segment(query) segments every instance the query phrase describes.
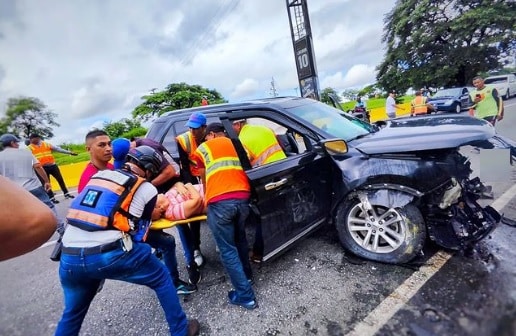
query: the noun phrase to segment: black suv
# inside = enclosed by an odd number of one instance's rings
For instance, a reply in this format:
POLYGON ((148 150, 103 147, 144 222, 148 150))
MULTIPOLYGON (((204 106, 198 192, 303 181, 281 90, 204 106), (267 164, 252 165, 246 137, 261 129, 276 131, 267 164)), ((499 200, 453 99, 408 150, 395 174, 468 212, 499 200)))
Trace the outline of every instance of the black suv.
POLYGON ((283 97, 237 103, 206 106, 168 112, 153 122, 146 136, 162 143, 178 159, 175 136, 187 130, 185 123, 192 112, 203 112, 209 122, 221 122, 235 145, 252 186, 251 208, 254 220, 262 229, 265 261, 279 254, 307 234, 327 223, 336 225, 341 244, 348 250, 361 257, 387 263, 403 263, 409 261, 420 252, 426 239, 430 239, 447 248, 458 249, 478 241, 494 229, 501 216, 491 207, 482 208, 476 201, 485 188, 478 179, 470 180, 469 162, 457 149, 462 145, 471 144, 485 148, 504 148, 511 147, 507 140, 496 136, 494 128, 485 121, 459 115, 435 115, 418 118, 396 119, 373 125, 314 100, 295 97, 283 97), (273 129, 287 156, 284 160, 252 168, 232 125, 233 120, 247 119, 248 123, 265 125, 273 129))

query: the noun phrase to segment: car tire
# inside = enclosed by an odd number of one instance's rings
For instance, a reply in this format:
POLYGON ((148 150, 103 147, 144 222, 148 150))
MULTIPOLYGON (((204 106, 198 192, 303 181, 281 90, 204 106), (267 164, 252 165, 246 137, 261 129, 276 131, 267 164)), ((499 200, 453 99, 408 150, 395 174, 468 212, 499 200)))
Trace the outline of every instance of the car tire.
POLYGON ((360 257, 379 262, 393 264, 401 264, 410 261, 420 253, 426 239, 426 226, 422 214, 414 204, 408 204, 400 208, 387 208, 383 206, 372 204, 375 212, 374 217, 382 219, 389 218, 390 224, 382 228, 382 224, 374 230, 372 224, 366 220, 364 211, 359 200, 355 198, 344 203, 337 212, 335 223, 341 244, 345 249, 360 257), (377 247, 373 246, 376 239, 377 247))
POLYGON ((457 114, 461 113, 462 109, 462 107, 460 103, 455 103, 453 107, 454 112, 459 113, 457 114))

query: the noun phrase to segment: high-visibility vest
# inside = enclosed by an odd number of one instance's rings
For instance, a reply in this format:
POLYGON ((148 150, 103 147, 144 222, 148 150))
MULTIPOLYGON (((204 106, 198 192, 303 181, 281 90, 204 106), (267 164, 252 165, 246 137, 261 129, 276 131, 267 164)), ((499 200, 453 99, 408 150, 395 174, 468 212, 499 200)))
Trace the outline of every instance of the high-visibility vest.
POLYGON ((251 165, 254 167, 269 163, 286 158, 286 156, 277 140, 277 139, 273 131, 269 128, 264 126, 245 124, 240 131, 239 138, 250 156, 251 165))
POLYGON ((207 205, 213 198, 227 193, 240 191, 245 192, 250 192, 250 185, 247 176, 242 167, 236 151, 230 139, 225 137, 216 137, 201 144, 196 151, 196 155, 201 159, 205 166, 206 174, 206 182, 205 201, 207 205))
POLYGON ((487 117, 496 116, 498 113, 498 106, 494 98, 492 93, 493 91, 493 87, 487 85, 481 90, 475 90, 470 92, 470 96, 472 101, 476 98, 477 95, 480 95, 481 99, 478 103, 475 104, 475 116, 482 119, 487 117))
POLYGON ((197 163, 195 160, 195 152, 198 146, 195 139, 190 131, 188 131, 182 134, 181 134, 176 137, 176 141, 177 141, 188 156, 189 162, 189 166, 190 172, 192 176, 200 176, 199 168, 197 167, 197 163))
POLYGON ((412 100, 411 104, 412 108, 412 113, 417 115, 418 114, 427 114, 428 110, 427 103, 427 98, 423 96, 417 96, 412 100))
POLYGON ((55 159, 52 153, 51 145, 45 142, 41 141, 39 146, 38 146, 31 144, 27 147, 31 150, 32 153, 41 165, 46 165, 55 164, 55 159))
POLYGON ((118 170, 103 170, 93 175, 85 187, 72 202, 66 217, 69 224, 87 231, 116 230, 132 233, 140 228, 134 227, 134 224, 138 219, 129 214, 129 208, 136 191, 145 180, 132 174, 118 170))

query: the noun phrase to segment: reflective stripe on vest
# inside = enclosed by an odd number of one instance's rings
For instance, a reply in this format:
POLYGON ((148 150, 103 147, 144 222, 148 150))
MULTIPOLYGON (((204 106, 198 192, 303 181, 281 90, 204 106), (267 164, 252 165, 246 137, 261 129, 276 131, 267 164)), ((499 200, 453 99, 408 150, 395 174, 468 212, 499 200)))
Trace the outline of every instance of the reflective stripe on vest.
POLYGON ((55 159, 53 155, 52 154, 51 145, 50 145, 45 142, 41 141, 39 146, 34 146, 36 145, 31 144, 27 147, 31 150, 32 153, 41 165, 44 165, 55 164, 55 159))
POLYGON ((470 92, 470 96, 473 101, 475 99, 476 95, 480 95, 481 100, 476 104, 475 109, 475 116, 482 119, 483 118, 495 116, 498 114, 498 106, 496 101, 493 96, 493 87, 487 85, 481 90, 475 90, 470 92))
POLYGON ((248 179, 242 167, 237 154, 230 139, 225 137, 218 137, 207 141, 200 145, 196 151, 203 161, 206 168, 206 204, 215 197, 226 193, 240 191, 250 192, 250 187, 248 179))
POLYGON ((413 112, 415 114, 426 114, 428 111, 427 104, 426 106, 427 101, 426 97, 420 96, 416 96, 412 102, 413 112))
POLYGON ((281 147, 278 143, 274 143, 276 144, 273 144, 267 148, 262 152, 253 160, 252 165, 253 167, 263 165, 263 164, 275 161, 277 160, 274 160, 270 161, 270 157, 271 159, 275 154, 279 153, 283 153, 283 151, 281 147))
POLYGON ((104 170, 97 173, 93 176, 85 187, 71 203, 67 216, 67 220, 69 224, 80 228, 87 231, 95 231, 112 229, 116 229, 124 232, 128 232, 134 229, 129 219, 130 216, 128 211, 135 192, 144 181, 144 179, 125 172, 119 171, 104 170))
POLYGON ((197 167, 197 163, 194 158, 195 158, 195 152, 197 148, 196 142, 191 132, 189 131, 184 133, 177 136, 176 139, 183 149, 188 156, 190 172, 192 176, 200 176, 199 168, 197 167))

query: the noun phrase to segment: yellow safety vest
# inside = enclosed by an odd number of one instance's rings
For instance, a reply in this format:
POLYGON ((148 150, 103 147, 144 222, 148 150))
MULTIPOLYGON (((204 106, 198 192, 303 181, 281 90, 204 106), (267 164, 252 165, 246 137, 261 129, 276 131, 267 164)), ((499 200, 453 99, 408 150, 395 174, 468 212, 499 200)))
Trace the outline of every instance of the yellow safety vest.
POLYGON ((55 159, 52 153, 51 146, 51 145, 47 143, 42 141, 39 146, 34 146, 36 145, 31 144, 27 147, 31 150, 32 153, 41 165, 46 165, 55 164, 55 159))
POLYGON ((189 131, 181 134, 176 137, 176 141, 180 144, 182 148, 188 156, 189 162, 189 166, 190 172, 192 176, 200 176, 199 167, 198 169, 197 164, 194 158, 195 156, 194 154, 198 146, 191 132, 189 131))
POLYGON ((416 115, 421 114, 427 114, 428 110, 427 105, 427 98, 423 96, 417 96, 412 100, 411 104, 412 108, 412 113, 416 115))
POLYGON ((280 160, 286 158, 286 156, 277 140, 277 139, 273 131, 267 127, 259 125, 255 125, 245 124, 240 131, 239 138, 250 156, 251 165, 254 167, 280 160))

